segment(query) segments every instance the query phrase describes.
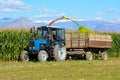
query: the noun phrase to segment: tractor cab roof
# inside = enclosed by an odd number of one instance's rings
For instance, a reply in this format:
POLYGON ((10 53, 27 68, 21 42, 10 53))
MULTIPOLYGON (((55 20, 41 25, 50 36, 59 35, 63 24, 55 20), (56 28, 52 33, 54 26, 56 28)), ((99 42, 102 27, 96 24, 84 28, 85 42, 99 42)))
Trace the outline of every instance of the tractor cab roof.
POLYGON ((57 29, 64 29, 57 26, 40 26, 42 27, 38 27, 38 29, 45 28, 57 29))

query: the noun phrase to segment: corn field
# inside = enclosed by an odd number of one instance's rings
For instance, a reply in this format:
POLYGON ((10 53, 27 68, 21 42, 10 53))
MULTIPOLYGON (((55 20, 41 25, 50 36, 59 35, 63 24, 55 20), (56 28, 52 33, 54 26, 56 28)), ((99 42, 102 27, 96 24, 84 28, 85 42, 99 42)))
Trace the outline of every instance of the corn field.
MULTIPOLYGON (((3 61, 12 61, 16 60, 15 61, 19 59, 19 55, 22 50, 27 47, 28 47, 29 40, 32 39, 32 35, 29 31, 25 30, 20 30, 4 29, 0 29, 0 60, 3 61)), ((107 52, 109 53, 109 56, 119 56, 120 54, 120 34, 118 33, 110 33, 112 36, 113 41, 112 48, 113 49, 109 49, 107 52)))
POLYGON ((6 61, 13 60, 18 60, 19 56, 19 55, 21 51, 22 50, 27 47, 28 43, 28 42, 31 38, 31 36, 30 32, 29 32, 25 30, 10 30, 4 29, 6 30, 0 30, 0 60, 6 61))
POLYGON ((112 37, 113 42, 112 43, 112 48, 107 51, 109 54, 109 56, 114 57, 119 57, 120 55, 120 33, 110 33, 112 37))

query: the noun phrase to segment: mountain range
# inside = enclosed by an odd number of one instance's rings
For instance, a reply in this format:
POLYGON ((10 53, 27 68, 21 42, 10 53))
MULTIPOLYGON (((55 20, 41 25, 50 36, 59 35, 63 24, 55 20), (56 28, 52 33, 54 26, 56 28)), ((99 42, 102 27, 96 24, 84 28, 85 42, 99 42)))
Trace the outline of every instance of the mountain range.
MULTIPOLYGON (((59 26, 59 27, 71 30, 76 30, 81 26, 85 26, 85 27, 95 31, 110 32, 120 32, 120 23, 115 23, 106 21, 95 20, 91 21, 76 21, 81 25, 79 26, 74 23, 75 22, 69 21, 61 22, 57 22, 51 25, 54 26, 59 26)), ((0 27, 11 27, 24 28, 31 27, 36 26, 34 27, 42 26, 46 26, 49 24, 45 22, 40 21, 42 22, 36 23, 29 19, 25 17, 21 17, 16 19, 8 18, 4 18, 0 19, 0 27)))
POLYGON ((0 26, 3 27, 10 27, 23 28, 36 26, 38 25, 31 20, 25 17, 21 17, 16 19, 8 18, 4 18, 0 19, 0 26))

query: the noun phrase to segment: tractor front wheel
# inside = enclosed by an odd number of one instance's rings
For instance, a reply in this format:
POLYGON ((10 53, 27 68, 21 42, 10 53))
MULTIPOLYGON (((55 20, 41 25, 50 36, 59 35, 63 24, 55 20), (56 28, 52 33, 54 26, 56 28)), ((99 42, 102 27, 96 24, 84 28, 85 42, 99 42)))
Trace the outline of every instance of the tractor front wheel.
POLYGON ((42 62, 46 62, 48 57, 48 55, 46 51, 45 50, 41 50, 40 52, 39 50, 38 57, 38 61, 42 62))
POLYGON ((25 51, 25 50, 21 52, 20 57, 21 61, 25 62, 29 61, 29 58, 28 51, 25 51))

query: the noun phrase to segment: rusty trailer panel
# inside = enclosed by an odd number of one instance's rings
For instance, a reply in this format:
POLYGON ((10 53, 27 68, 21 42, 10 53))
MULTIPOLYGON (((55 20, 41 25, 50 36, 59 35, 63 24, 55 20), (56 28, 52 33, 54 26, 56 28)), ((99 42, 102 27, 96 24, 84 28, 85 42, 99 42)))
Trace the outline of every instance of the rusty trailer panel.
POLYGON ((89 34, 88 45, 88 47, 103 48, 111 48, 112 46, 112 40, 111 35, 101 34, 89 34))
POLYGON ((112 42, 106 41, 89 41, 88 44, 87 48, 88 47, 101 48, 111 48, 112 46, 112 42))

